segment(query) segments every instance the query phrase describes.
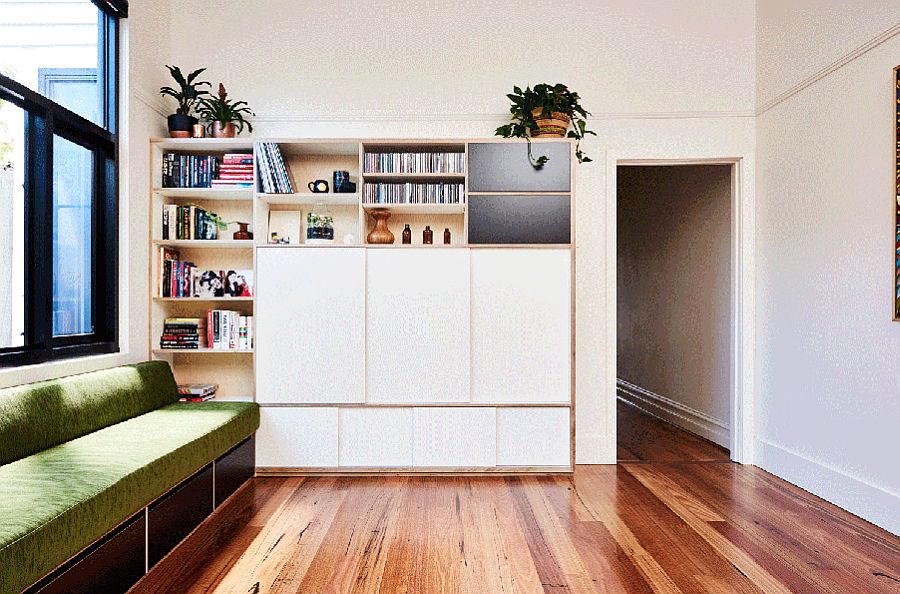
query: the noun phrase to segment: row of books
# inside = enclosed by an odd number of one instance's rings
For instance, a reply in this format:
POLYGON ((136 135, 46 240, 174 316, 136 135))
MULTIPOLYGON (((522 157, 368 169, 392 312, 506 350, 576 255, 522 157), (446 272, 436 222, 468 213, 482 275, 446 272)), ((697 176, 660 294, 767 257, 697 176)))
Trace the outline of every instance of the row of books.
POLYGON ((158 296, 165 298, 204 298, 227 297, 253 297, 253 270, 219 270, 203 269, 190 262, 182 260, 178 251, 164 246, 160 248, 158 259, 158 296))
POLYGON ((179 401, 184 402, 198 402, 207 401, 213 399, 218 389, 218 384, 210 383, 199 383, 195 384, 178 384, 179 401))
POLYGON ((461 204, 464 199, 464 185, 460 183, 365 183, 363 190, 363 203, 368 204, 461 204))
POLYGON ((367 152, 364 156, 364 171, 371 173, 463 173, 465 164, 463 152, 367 152))
POLYGON ((162 239, 191 240, 214 240, 218 238, 218 230, 217 217, 214 213, 193 205, 183 206, 168 204, 162 207, 162 239))
POLYGON ((202 155, 171 153, 164 153, 162 165, 162 187, 170 188, 252 187, 254 164, 253 154, 245 153, 226 153, 221 159, 215 155, 202 155))
POLYGON ((240 312, 227 310, 209 310, 205 318, 179 317, 171 317, 164 320, 163 330, 160 339, 160 348, 166 350, 194 350, 201 349, 246 351, 252 349, 254 337, 253 324, 253 316, 242 315, 240 312))
POLYGON ((293 193, 293 187, 278 144, 269 142, 256 143, 256 153, 259 157, 259 174, 261 192, 270 194, 283 193, 293 193))

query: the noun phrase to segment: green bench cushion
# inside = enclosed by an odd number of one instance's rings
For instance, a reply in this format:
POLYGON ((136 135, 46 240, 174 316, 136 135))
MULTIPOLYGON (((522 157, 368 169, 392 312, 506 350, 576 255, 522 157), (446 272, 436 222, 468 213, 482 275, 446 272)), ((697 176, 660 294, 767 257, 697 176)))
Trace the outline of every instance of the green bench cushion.
POLYGON ((55 568, 149 503, 256 431, 259 425, 259 410, 257 404, 240 402, 206 402, 202 403, 175 403, 108 427, 0 467, 0 593, 18 592, 55 568))
POLYGON ((168 363, 164 361, 154 361, 109 369, 47 381, 28 384, 0 390, 0 466, 174 402, 178 400, 177 386, 168 363))

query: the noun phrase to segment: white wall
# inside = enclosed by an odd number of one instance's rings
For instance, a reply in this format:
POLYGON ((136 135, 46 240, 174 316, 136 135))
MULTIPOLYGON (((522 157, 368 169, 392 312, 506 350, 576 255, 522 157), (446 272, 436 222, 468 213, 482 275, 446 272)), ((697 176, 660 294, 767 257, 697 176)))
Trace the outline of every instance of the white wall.
POLYGON ((757 463, 764 468, 894 532, 900 532, 900 430, 900 324, 892 322, 894 211, 893 203, 894 109, 893 67, 900 61, 900 4, 893 2, 820 3, 805 2, 786 13, 778 0, 759 3, 760 78, 762 95, 775 98, 791 87, 797 90, 758 117, 757 362, 757 463), (841 65, 824 76, 809 79, 830 63, 841 65), (840 56, 873 40, 868 50, 840 56), (882 33, 892 25, 896 33, 885 41, 882 33), (809 42, 803 42, 804 32, 816 33, 809 42))
POLYGON ((620 393, 623 398, 690 431, 729 447, 731 336, 731 233, 732 167, 728 165, 685 165, 677 166, 627 166, 618 168, 617 233, 617 377, 639 389, 635 395, 629 385, 620 393))

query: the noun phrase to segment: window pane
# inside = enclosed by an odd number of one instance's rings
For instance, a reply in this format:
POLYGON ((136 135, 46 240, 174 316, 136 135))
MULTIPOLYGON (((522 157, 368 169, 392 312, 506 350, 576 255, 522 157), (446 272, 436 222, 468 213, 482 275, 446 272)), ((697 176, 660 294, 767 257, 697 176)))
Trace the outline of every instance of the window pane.
POLYGON ((89 150, 59 136, 55 136, 53 151, 53 335, 58 336, 89 333, 93 330, 91 311, 91 300, 92 272, 91 263, 93 155, 89 150))
POLYGON ((25 216, 24 211, 24 110, 0 99, 0 348, 15 347, 24 345, 25 298, 24 275, 25 256, 24 251, 25 216))
POLYGON ((98 24, 102 14, 89 0, 66 0, 51 2, 36 0, 29 2, 0 0, 0 74, 7 76, 94 122, 102 125, 101 94, 102 85, 98 84, 98 24))

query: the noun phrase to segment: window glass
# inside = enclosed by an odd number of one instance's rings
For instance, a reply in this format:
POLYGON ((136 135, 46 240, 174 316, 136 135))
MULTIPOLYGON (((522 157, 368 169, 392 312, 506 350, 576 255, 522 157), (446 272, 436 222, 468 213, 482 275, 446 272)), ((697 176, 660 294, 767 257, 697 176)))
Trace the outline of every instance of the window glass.
POLYGON ((25 267, 24 242, 25 223, 24 204, 24 111, 11 103, 0 100, 0 348, 15 347, 24 345, 25 303, 24 271, 25 267))
POLYGON ((53 336, 61 336, 90 333, 93 329, 91 307, 91 290, 92 286, 91 265, 93 158, 91 151, 60 136, 54 136, 53 157, 53 336))
POLYGON ((30 2, 0 0, 0 73, 55 101, 61 105, 102 126, 101 94, 103 86, 98 84, 98 56, 99 23, 102 14, 90 0, 64 0, 48 1, 34 0, 30 2))

